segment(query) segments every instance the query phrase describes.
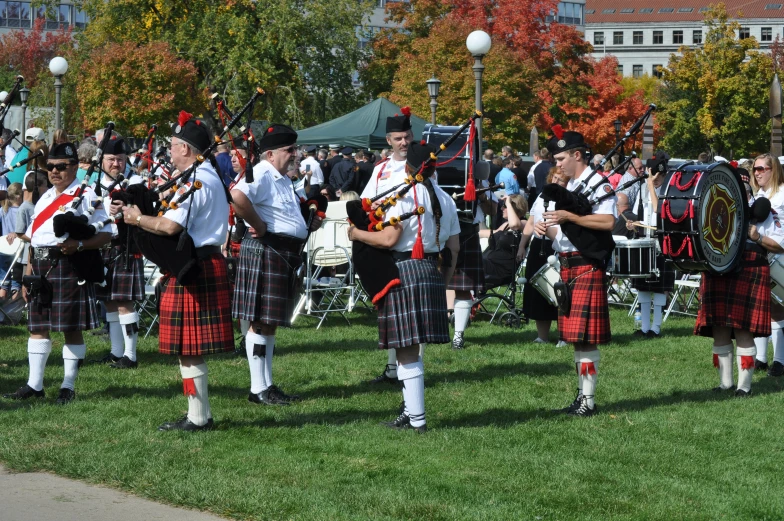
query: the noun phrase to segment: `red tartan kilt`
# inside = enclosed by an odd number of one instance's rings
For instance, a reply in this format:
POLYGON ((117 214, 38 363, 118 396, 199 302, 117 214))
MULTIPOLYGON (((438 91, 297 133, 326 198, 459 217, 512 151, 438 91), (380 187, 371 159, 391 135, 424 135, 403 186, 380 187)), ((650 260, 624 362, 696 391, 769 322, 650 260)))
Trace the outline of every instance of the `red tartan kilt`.
POLYGON ((199 356, 234 350, 233 331, 230 313, 230 293, 225 258, 220 254, 214 254, 209 257, 199 260, 200 273, 196 280, 185 286, 181 285, 173 278, 169 278, 164 282, 165 288, 161 298, 160 307, 159 353, 186 356, 199 356))
POLYGON ((694 331, 694 335, 713 337, 712 326, 725 326, 735 329, 749 331, 756 337, 768 337, 771 333, 771 295, 770 291, 771 283, 769 266, 764 256, 754 251, 746 251, 739 271, 722 276, 712 275, 708 273, 703 274, 700 286, 700 306, 694 331))
POLYGON ((561 268, 561 280, 569 285, 571 292, 571 304, 570 313, 566 317, 559 309, 558 324, 561 340, 570 343, 583 343, 593 345, 608 343, 611 339, 607 290, 604 271, 588 265, 571 268, 561 268))

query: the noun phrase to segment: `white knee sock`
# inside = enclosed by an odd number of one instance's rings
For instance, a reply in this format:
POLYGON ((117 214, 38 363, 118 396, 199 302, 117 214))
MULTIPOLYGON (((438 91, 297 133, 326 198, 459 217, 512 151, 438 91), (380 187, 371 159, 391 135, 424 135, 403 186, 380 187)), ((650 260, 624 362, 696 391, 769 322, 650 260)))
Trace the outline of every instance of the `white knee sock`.
MULTIPOLYGON (((758 360, 761 362, 766 363, 768 362, 767 354, 768 348, 768 342, 770 337, 762 338, 758 337, 754 339, 755 345, 757 349, 756 358, 758 360)), ((775 322, 771 323, 775 325, 775 322)))
POLYGON ((718 368, 720 380, 720 386, 724 389, 729 389, 733 384, 733 375, 732 362, 733 344, 729 344, 720 346, 713 346, 713 358, 714 366, 718 368))
POLYGON ((641 329, 643 333, 647 333, 650 329, 651 299, 652 293, 647 291, 638 291, 638 301, 640 305, 641 319, 641 329))
POLYGON ((139 329, 138 322, 139 318, 137 312, 133 312, 128 314, 121 314, 119 317, 119 322, 123 336, 124 344, 124 351, 123 355, 132 361, 136 361, 137 356, 136 351, 137 351, 138 333, 139 329))
POLYGON ((419 361, 407 364, 398 364, 398 380, 403 381, 403 394, 406 410, 409 416, 412 427, 418 427, 426 424, 425 414, 424 391, 424 372, 423 363, 420 359, 419 361))
POLYGON ((389 378, 397 378, 397 364, 396 349, 388 349, 388 360, 386 368, 385 373, 389 378))
POLYGON ((422 361, 424 355, 425 349, 427 345, 426 343, 421 343, 423 344, 419 344, 419 360, 422 361))
POLYGON ((111 345, 111 354, 119 358, 123 356, 123 352, 125 347, 123 333, 119 320, 119 312, 106 312, 106 318, 109 328, 109 333, 111 345))
POLYGON ((250 321, 240 319, 240 326, 242 335, 244 336, 247 334, 250 329, 250 321))
POLYGON ((465 331, 469 321, 472 304, 472 300, 455 300, 454 307, 454 327, 455 333, 461 333, 465 331))
POLYGON ((86 345, 64 344, 63 349, 64 377, 61 388, 67 388, 71 390, 75 390, 75 381, 78 374, 79 362, 84 359, 86 352, 86 345))
POLYGON ((265 389, 273 385, 272 372, 272 365, 275 341, 275 335, 259 335, 262 337, 264 345, 266 346, 264 361, 264 380, 263 385, 266 386, 265 389))
POLYGON ((580 365, 581 353, 576 351, 574 353, 574 361, 576 373, 578 377, 578 394, 582 396, 583 390, 583 379, 580 375, 580 365))
POLYGON ((584 351, 580 353, 580 377, 582 380, 582 391, 587 401, 587 405, 592 408, 594 407, 594 397, 598 374, 598 369, 600 358, 600 351, 596 349, 588 352, 584 351))
POLYGON ((666 303, 666 298, 665 294, 661 293, 655 293, 653 296, 653 323, 651 329, 657 334, 661 333, 661 328, 663 317, 663 309, 666 303))
POLYGON ((784 364, 784 321, 777 322, 772 322, 772 332, 773 354, 774 363, 777 361, 784 364))
POLYGON ((269 386, 265 385, 264 375, 264 362, 266 354, 265 337, 249 330, 245 336, 245 347, 250 369, 250 392, 254 394, 259 394, 269 386))
POLYGON ((184 393, 188 399, 188 419, 196 425, 201 426, 206 424, 210 416, 207 382, 207 378, 208 372, 206 364, 202 363, 187 367, 180 365, 181 373, 183 380, 184 393))
POLYGON ((736 347, 736 357, 738 368, 738 388, 748 392, 751 390, 752 377, 754 372, 754 361, 756 353, 756 347, 747 347, 749 348, 736 347))
POLYGON ((44 371, 48 357, 52 349, 52 341, 49 339, 36 339, 28 338, 29 377, 27 385, 37 391, 41 391, 43 387, 44 371))

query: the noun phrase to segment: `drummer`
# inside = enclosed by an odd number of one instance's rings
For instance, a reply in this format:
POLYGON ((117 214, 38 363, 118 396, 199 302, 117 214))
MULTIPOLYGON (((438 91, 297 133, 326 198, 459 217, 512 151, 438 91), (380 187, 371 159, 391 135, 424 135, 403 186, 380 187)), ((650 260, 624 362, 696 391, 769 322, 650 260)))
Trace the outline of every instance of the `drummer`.
MULTIPOLYGON (((667 297, 666 293, 674 290, 675 272, 670 263, 666 263, 663 254, 656 249, 656 265, 658 276, 652 274, 650 279, 636 278, 632 279, 632 285, 637 291, 641 315, 641 329, 634 333, 648 339, 660 338, 663 312, 667 297), (653 324, 651 324, 651 304, 653 304, 653 324)), ((632 210, 642 224, 656 227, 656 210, 658 206, 658 199, 663 190, 664 181, 668 168, 669 155, 663 151, 658 151, 646 162, 646 187, 637 191, 637 196, 632 210)), ((645 232, 646 228, 637 226, 635 222, 626 221, 627 229, 636 231, 638 236, 642 237, 649 236, 645 232)))
MULTIPOLYGON (((542 198, 540 194, 535 199, 530 211, 530 217, 526 223, 523 233, 521 249, 525 247, 530 239, 531 243, 526 259, 525 276, 526 281, 523 294, 523 311, 526 318, 535 320, 537 332, 535 343, 549 343, 549 333, 552 322, 558 318, 558 309, 536 290, 530 282, 532 278, 547 261, 549 257, 555 254, 551 240, 546 236, 537 234, 534 228, 535 221, 541 221, 545 210, 542 198)), ((545 184, 555 183, 565 187, 568 179, 562 175, 558 167, 552 167, 548 173, 545 184)), ((559 340, 556 347, 566 347, 566 342, 559 340)))
MULTIPOLYGON (((751 383, 755 365, 756 347, 754 337, 766 338, 771 334, 770 304, 771 300, 770 275, 767 253, 784 253, 784 231, 773 209, 764 221, 757 224, 750 224, 740 269, 723 275, 712 275, 709 271, 703 274, 700 289, 700 307, 693 334, 713 338, 713 362, 719 373, 720 385, 712 390, 719 392, 733 391, 736 397, 747 397, 751 395, 751 383), (733 346, 732 342, 733 334, 736 341, 736 362, 738 366, 738 385, 734 386, 732 359, 733 346)), ((744 187, 751 201, 751 192, 745 178, 744 187)))
MULTIPOLYGON (((778 158, 769 154, 762 154, 755 158, 751 180, 751 185, 755 192, 755 197, 765 197, 770 200, 772 209, 780 216, 784 216, 784 173, 778 158)), ((768 368, 767 350, 768 338, 754 338, 757 349, 755 364, 755 370, 768 370, 768 376, 781 377, 784 373, 784 308, 775 301, 771 301, 771 322, 774 360, 772 366, 768 368)))

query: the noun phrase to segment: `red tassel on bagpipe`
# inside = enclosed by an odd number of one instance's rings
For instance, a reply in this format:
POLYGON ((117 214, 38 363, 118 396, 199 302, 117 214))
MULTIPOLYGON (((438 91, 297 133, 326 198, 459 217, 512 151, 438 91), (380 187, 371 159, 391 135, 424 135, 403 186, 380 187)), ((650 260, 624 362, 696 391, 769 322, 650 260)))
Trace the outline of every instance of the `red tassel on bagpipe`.
POLYGON ((417 234, 417 238, 416 240, 412 252, 411 258, 415 260, 420 260, 424 259, 424 248, 421 233, 421 229, 417 234))

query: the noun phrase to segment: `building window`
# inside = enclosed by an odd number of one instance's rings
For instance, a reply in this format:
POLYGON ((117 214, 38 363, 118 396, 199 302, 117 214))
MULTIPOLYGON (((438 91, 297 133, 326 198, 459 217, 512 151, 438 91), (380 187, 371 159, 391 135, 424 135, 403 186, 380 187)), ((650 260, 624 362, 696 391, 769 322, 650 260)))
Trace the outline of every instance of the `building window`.
POLYGON ((782 4, 766 4, 765 8, 763 9, 768 10, 779 10, 782 8, 782 4))
POLYGON ((617 31, 613 33, 613 44, 616 45, 623 45, 623 32, 621 31, 617 31))
POLYGON ((653 9, 651 8, 643 8, 639 9, 639 11, 640 14, 648 14, 653 13, 653 9))
POLYGON ((662 76, 661 67, 663 66, 660 64, 654 64, 652 67, 652 76, 656 77, 657 78, 661 78, 662 76))
POLYGON ((31 17, 30 2, 6 1, 0 1, 0 26, 14 28, 31 28, 31 17))
POLYGON ((653 44, 663 44, 663 31, 653 31, 653 44))
POLYGON ((620 76, 623 76, 624 69, 622 64, 619 64, 617 67, 617 71, 620 76))
POLYGON ((708 11, 710 9, 707 7, 701 7, 699 10, 700 13, 703 13, 708 11))
POLYGON ((614 14, 616 10, 614 9, 604 9, 602 12, 602 14, 614 14))
POLYGON ((741 27, 739 30, 739 34, 738 38, 742 40, 742 39, 746 39, 750 37, 750 29, 747 27, 741 27))
POLYGON ((642 45, 643 43, 643 32, 641 31, 633 31, 633 44, 636 45, 642 45))
POLYGON ((621 9, 620 13, 625 14, 632 14, 636 11, 635 10, 634 8, 623 8, 625 9, 621 9))
POLYGON ((657 12, 662 13, 672 13, 674 12, 674 8, 662 8, 657 12))
POLYGON ((694 30, 693 33, 693 44, 698 45, 702 44, 702 31, 700 30, 694 30))
POLYGON ((81 10, 74 7, 74 20, 73 25, 78 28, 83 29, 87 26, 87 15, 81 10))
POLYGON ((642 77, 643 71, 643 66, 641 65, 633 65, 633 76, 634 78, 638 78, 642 77))
POLYGON ((583 21, 583 11, 584 5, 570 2, 559 2, 558 7, 557 22, 570 25, 582 25, 583 21))
POLYGON ((761 30, 761 41, 764 42, 768 42, 772 41, 772 28, 770 27, 762 27, 761 30))
POLYGON ((595 46, 602 45, 604 45, 605 42, 604 37, 604 33, 602 32, 594 32, 594 37, 593 42, 595 46))
POLYGON ((678 9, 679 14, 680 13, 689 13, 693 12, 693 8, 691 7, 682 7, 678 9))
POLYGON ((683 31, 681 30, 675 30, 677 31, 673 31, 673 37, 672 35, 673 40, 673 44, 683 44, 683 31))
POLYGON ((595 13, 595 10, 593 9, 588 9, 590 10, 586 10, 585 12, 587 15, 591 15, 595 13))

